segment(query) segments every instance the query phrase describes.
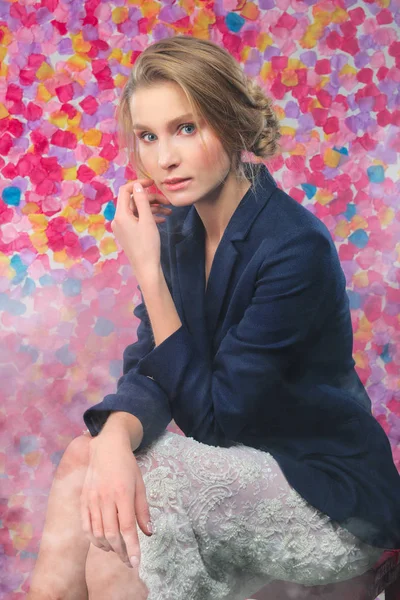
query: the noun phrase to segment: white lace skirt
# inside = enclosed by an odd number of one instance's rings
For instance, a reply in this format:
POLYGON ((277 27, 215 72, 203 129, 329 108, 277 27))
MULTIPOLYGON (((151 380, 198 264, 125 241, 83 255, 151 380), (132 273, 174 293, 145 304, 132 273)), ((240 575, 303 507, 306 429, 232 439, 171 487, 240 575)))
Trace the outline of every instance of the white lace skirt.
POLYGON ((226 448, 209 446, 178 434, 167 431, 149 447, 135 454, 143 476, 154 530, 153 536, 147 538, 138 527, 141 556, 139 574, 149 590, 149 600, 244 600, 268 583, 277 579, 311 586, 339 582, 361 575, 376 562, 384 550, 367 545, 305 501, 288 483, 275 459, 268 453, 242 445, 226 448))

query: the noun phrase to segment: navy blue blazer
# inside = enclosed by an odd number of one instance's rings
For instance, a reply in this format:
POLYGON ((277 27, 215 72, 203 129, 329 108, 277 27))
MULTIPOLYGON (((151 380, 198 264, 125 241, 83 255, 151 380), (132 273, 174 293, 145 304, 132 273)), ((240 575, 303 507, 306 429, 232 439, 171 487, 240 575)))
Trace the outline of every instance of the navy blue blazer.
POLYGON ((352 356, 353 336, 345 278, 332 237, 324 224, 303 206, 279 189, 265 166, 260 164, 256 182, 242 198, 227 226, 216 252, 205 292, 205 230, 194 206, 174 207, 171 216, 160 226, 162 270, 183 325, 156 348, 148 315, 143 301, 133 312, 140 320, 137 331, 138 340, 126 348, 123 355, 123 374, 118 382, 116 393, 106 395, 102 401, 85 411, 84 420, 93 437, 98 434, 111 411, 125 411, 136 416, 143 424, 144 436, 138 452, 160 436, 173 418, 185 435, 206 444, 227 447, 240 443, 271 453, 279 464, 288 482, 312 505, 365 542, 381 548, 400 548, 400 476, 394 464, 390 444, 383 429, 371 413, 371 402, 356 372, 352 356))

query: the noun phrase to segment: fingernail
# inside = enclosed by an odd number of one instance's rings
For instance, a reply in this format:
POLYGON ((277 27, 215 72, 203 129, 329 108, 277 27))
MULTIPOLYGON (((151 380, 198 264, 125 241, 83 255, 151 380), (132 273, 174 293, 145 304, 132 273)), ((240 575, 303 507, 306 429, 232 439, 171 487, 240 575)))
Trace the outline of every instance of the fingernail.
POLYGON ((135 191, 140 192, 144 191, 143 190, 143 189, 142 185, 138 182, 134 182, 133 188, 134 186, 135 191))
POLYGON ((153 531, 153 526, 151 522, 150 521, 147 525, 148 532, 149 531, 152 535, 153 531))
POLYGON ((130 557, 130 560, 132 567, 137 568, 139 564, 139 560, 137 556, 134 556, 130 557))

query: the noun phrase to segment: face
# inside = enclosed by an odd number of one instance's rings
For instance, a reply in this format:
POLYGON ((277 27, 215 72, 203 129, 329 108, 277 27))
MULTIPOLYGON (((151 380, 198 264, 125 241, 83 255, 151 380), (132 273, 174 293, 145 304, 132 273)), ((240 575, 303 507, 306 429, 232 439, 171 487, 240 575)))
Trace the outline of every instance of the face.
POLYGON ((139 89, 134 93, 130 103, 131 114, 138 152, 144 169, 151 177, 159 189, 170 201, 173 205, 180 206, 191 204, 200 200, 211 201, 219 192, 222 183, 231 171, 231 164, 228 156, 219 140, 205 121, 200 120, 199 124, 204 142, 208 150, 207 154, 193 119, 190 106, 184 93, 178 85, 172 82, 164 82, 145 89, 139 89), (190 178, 189 182, 180 189, 169 189, 164 181, 168 178, 190 178))

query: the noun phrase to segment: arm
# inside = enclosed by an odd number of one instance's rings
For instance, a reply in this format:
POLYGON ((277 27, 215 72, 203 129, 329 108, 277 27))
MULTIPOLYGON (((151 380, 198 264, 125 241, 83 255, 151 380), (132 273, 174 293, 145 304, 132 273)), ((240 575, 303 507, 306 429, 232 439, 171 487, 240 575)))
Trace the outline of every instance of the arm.
MULTIPOLYGON (((151 323, 156 346, 182 326, 181 322, 161 269, 156 277, 151 276, 144 280, 140 287, 151 323)), ((140 447, 143 437, 143 427, 141 421, 133 415, 124 411, 114 411, 109 416, 102 430, 108 432, 112 429, 127 435, 133 451, 140 447)), ((119 380, 117 388, 122 384, 125 376, 137 363, 140 350, 137 342, 125 348, 124 355, 123 377, 119 380)), ((150 351, 149 346, 154 347, 154 343, 150 344, 149 336, 145 338, 146 346, 141 339, 142 349, 150 351)), ((144 326, 142 321, 139 327, 144 326)), ((138 311, 135 309, 136 316, 138 311)))
POLYGON ((182 323, 176 310, 175 305, 165 279, 161 266, 158 273, 155 277, 151 276, 144 280, 141 286, 155 341, 155 345, 158 346, 177 330, 182 327, 182 323))
POLYGON ((119 438, 124 437, 130 445, 133 452, 141 445, 143 438, 143 427, 141 421, 133 415, 124 411, 112 411, 97 437, 101 437, 103 432, 115 432, 119 438))
POLYGON ((92 436, 96 437, 107 426, 107 430, 119 428, 122 435, 128 435, 133 450, 140 449, 153 441, 163 432, 172 419, 168 398, 151 378, 137 374, 137 366, 139 361, 155 347, 154 337, 142 293, 142 302, 133 311, 135 316, 140 319, 137 331, 138 340, 125 348, 123 355, 123 374, 118 380, 116 393, 106 395, 102 401, 86 410, 83 416, 84 421, 92 436), (158 409, 154 408, 156 404, 160 405, 158 409))
MULTIPOLYGON (((335 300, 334 287, 342 276, 338 259, 332 241, 316 230, 299 231, 292 238, 279 241, 279 247, 267 255, 260 269, 252 301, 239 323, 231 327, 222 341, 212 364, 200 354, 189 331, 183 325, 163 341, 137 364, 138 373, 153 378, 170 399, 173 418, 186 435, 213 445, 223 445, 226 440, 238 440, 239 433, 247 426, 257 424, 266 415, 268 398, 278 398, 286 371, 293 362, 294 353, 300 349, 314 326, 315 321, 323 318, 332 307, 335 300)), ((154 324, 158 318, 154 314, 154 324)))

